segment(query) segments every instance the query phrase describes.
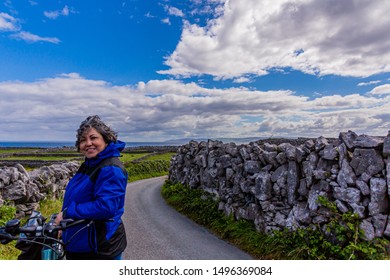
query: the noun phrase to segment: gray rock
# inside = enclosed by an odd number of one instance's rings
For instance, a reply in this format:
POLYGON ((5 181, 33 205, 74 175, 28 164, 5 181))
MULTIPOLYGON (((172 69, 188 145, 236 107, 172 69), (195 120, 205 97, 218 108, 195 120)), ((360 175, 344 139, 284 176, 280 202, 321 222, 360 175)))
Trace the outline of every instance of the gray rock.
POLYGON ((301 202, 294 206, 290 212, 287 218, 286 222, 286 226, 290 228, 297 228, 301 225, 308 225, 311 223, 311 219, 310 212, 304 203, 301 202))
POLYGON ((349 186, 353 186, 355 184, 356 180, 356 176, 352 168, 348 162, 346 158, 342 161, 341 168, 337 177, 337 182, 341 187, 346 188, 349 186))
POLYGON ((380 173, 384 168, 384 162, 380 154, 377 150, 371 149, 364 149, 356 148, 353 153, 353 157, 350 164, 354 170, 356 175, 358 176, 364 173, 369 173, 367 174, 374 175, 380 173))
POLYGON ((225 148, 226 153, 233 157, 237 157, 239 154, 237 146, 235 143, 230 143, 226 145, 225 148))
POLYGON ((260 165, 258 161, 254 161, 250 160, 244 163, 244 171, 251 175, 255 174, 256 173, 260 172, 260 165))
POLYGON ((308 209, 311 211, 317 211, 320 206, 320 205, 318 202, 318 200, 319 196, 323 196, 326 197, 327 195, 327 193, 326 192, 321 190, 320 186, 317 184, 310 189, 307 202, 308 209))
POLYGON ((239 152, 241 156, 244 160, 250 160, 250 152, 248 152, 248 150, 244 147, 243 147, 239 149, 239 152))
POLYGON ((384 137, 379 137, 369 136, 362 134, 364 135, 360 135, 353 141, 353 145, 354 147, 363 148, 371 148, 378 149, 382 148, 384 141, 384 137))
POLYGON ((265 172, 261 172, 257 174, 255 181, 255 196, 261 201, 267 200, 271 198, 272 196, 272 192, 271 194, 272 188, 271 175, 265 172))
POLYGON ((279 145, 278 148, 284 152, 286 156, 289 161, 295 161, 296 159, 296 147, 292 145, 289 143, 283 143, 279 145))
POLYGON ((219 163, 220 163, 222 168, 224 168, 231 167, 232 165, 232 157, 229 155, 223 155, 219 157, 219 163))
POLYGON ((375 237, 382 237, 386 228, 387 220, 387 215, 381 214, 379 214, 372 217, 372 223, 374 227, 375 233, 375 237))
POLYGON ((275 224, 283 228, 286 226, 286 219, 287 217, 280 212, 276 212, 274 219, 275 224))
POLYGON ((385 170, 386 176, 386 182, 388 189, 388 194, 390 197, 390 159, 387 159, 386 164, 386 172, 385 170))
POLYGON ((281 165, 272 173, 271 180, 272 182, 276 182, 278 179, 282 177, 287 179, 288 167, 288 165, 281 165))
POLYGON ((374 239, 375 237, 375 231, 374 227, 371 222, 371 219, 365 219, 360 223, 359 227, 363 232, 364 236, 363 238, 368 241, 370 241, 374 239))
POLYGON ((305 157, 308 153, 301 147, 296 147, 296 160, 299 164, 300 163, 304 160, 305 157))
POLYGON ((337 199, 336 201, 335 199, 336 206, 339 211, 343 213, 345 213, 349 211, 350 210, 345 202, 341 201, 337 199))
POLYGON ((387 220, 385 230, 383 234, 385 237, 390 238, 390 216, 387 216, 387 220))
POLYGON ((322 158, 326 159, 327 160, 334 160, 339 156, 338 152, 338 148, 333 146, 334 145, 326 145, 321 154, 322 158))
POLYGON ((360 190, 363 195, 369 195, 370 193, 370 189, 366 182, 365 182, 362 180, 357 180, 356 183, 356 185, 360 190))
POLYGON ((383 156, 386 157, 390 157, 390 130, 388 134, 384 139, 383 148, 383 156))
POLYGON ((6 187, 2 195, 3 199, 12 201, 23 200, 26 196, 27 192, 26 191, 26 187, 23 181, 18 180, 16 181, 15 181, 6 187))
POLYGON ((355 203, 356 204, 360 202, 361 200, 361 195, 360 190, 359 190, 355 188, 348 188, 338 187, 334 188, 334 198, 348 203, 351 204, 355 203))
POLYGON ((339 134, 339 138, 346 146, 350 151, 354 146, 354 142, 358 136, 355 132, 349 131, 347 132, 342 132, 339 134))
POLYGON ((278 153, 276 157, 276 161, 281 165, 285 164, 287 161, 287 157, 285 153, 283 152, 279 152, 281 153, 278 153))
POLYGON ((274 144, 264 143, 263 149, 268 152, 276 152, 277 150, 277 145, 274 144))
POLYGON ((296 195, 299 184, 299 179, 298 175, 299 169, 298 164, 294 161, 289 161, 288 167, 287 180, 287 190, 288 202, 291 206, 295 203, 296 199, 296 195))
POLYGON ((323 149, 323 148, 329 144, 328 140, 324 137, 322 136, 318 138, 315 141, 315 151, 318 152, 323 149))
POLYGON ((307 198, 309 191, 309 189, 307 185, 307 181, 306 179, 302 179, 301 178, 300 183, 298 190, 298 194, 303 197, 307 198))
POLYGON ((368 206, 368 208, 370 216, 373 216, 379 214, 383 214, 388 212, 388 201, 387 190, 386 181, 382 178, 371 178, 370 183, 371 200, 368 206))

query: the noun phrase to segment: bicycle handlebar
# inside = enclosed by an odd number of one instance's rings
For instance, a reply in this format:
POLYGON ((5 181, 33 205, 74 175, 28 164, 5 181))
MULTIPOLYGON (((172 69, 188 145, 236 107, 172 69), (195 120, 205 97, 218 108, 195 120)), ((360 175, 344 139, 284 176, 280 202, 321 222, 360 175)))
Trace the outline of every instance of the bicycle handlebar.
POLYGON ((96 221, 88 219, 72 220, 74 219, 63 219, 58 225, 55 221, 57 214, 53 214, 48 221, 37 211, 33 211, 30 217, 27 221, 25 225, 21 226, 21 221, 18 219, 13 219, 8 221, 5 226, 0 227, 0 244, 7 244, 13 240, 17 240, 15 247, 22 251, 18 258, 23 259, 36 259, 36 254, 30 252, 36 252, 39 250, 41 259, 61 259, 65 256, 64 248, 68 243, 64 244, 60 238, 58 232, 78 225, 82 226, 72 235, 71 239, 75 237, 80 231, 90 226, 96 221))
POLYGON ((57 239, 58 233, 61 230, 65 230, 69 228, 89 221, 86 219, 75 220, 71 219, 65 219, 61 221, 59 225, 54 222, 56 214, 53 214, 48 222, 45 222, 45 218, 41 217, 39 211, 37 215, 30 218, 26 225, 20 226, 20 219, 13 219, 7 222, 5 226, 0 228, 0 243, 5 244, 11 241, 21 239, 17 235, 24 234, 27 238, 44 237, 48 237, 57 239), (34 222, 28 222, 32 220, 34 222))

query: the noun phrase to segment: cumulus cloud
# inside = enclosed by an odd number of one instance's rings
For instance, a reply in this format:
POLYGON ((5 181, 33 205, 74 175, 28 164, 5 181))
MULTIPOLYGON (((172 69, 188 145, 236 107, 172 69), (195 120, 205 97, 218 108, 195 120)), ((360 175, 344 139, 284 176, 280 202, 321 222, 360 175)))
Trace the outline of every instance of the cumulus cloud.
POLYGON ((189 76, 207 74, 224 79, 241 77, 247 74, 264 75, 275 69, 289 68, 315 75, 334 75, 363 77, 390 71, 390 33, 386 30, 390 30, 390 2, 385 0, 372 1, 368 0, 324 0, 320 1, 306 0, 282 0, 278 1, 264 0, 232 0, 223 2, 223 14, 219 5, 217 12, 219 16, 211 19, 203 26, 187 21, 183 28, 181 39, 173 53, 164 62, 169 68, 158 73, 180 76, 189 76))
POLYGON ((374 88, 374 89, 370 91, 371 94, 378 95, 390 95, 390 84, 385 84, 374 88))
POLYGON ((87 115, 98 114, 117 131, 124 141, 151 141, 190 137, 206 137, 210 138, 225 137, 266 136, 305 136, 318 137, 322 135, 335 137, 334 133, 352 129, 357 132, 375 135, 386 135, 390 124, 390 115, 388 111, 390 104, 390 95, 373 94, 363 95, 352 94, 344 96, 333 95, 309 99, 288 90, 262 91, 240 87, 235 87, 223 89, 207 88, 195 83, 186 83, 175 80, 153 80, 132 85, 118 86, 102 80, 92 80, 81 76, 77 73, 69 73, 32 82, 10 81, 0 83, 0 112, 0 131, 4 140, 19 140, 20 135, 27 134, 30 140, 73 140, 75 129, 87 115))

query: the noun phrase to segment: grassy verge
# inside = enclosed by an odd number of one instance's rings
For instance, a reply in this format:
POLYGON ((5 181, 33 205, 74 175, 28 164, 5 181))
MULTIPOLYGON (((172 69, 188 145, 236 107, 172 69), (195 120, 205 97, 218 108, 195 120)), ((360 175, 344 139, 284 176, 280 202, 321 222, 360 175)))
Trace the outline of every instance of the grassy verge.
MULTIPOLYGON (((353 259, 390 259, 386 249, 389 245, 389 241, 382 239, 375 239, 371 241, 367 241, 362 238, 356 216, 352 214, 337 216, 328 224, 327 233, 317 229, 302 229, 295 231, 281 231, 268 234, 257 232, 252 222, 244 220, 236 220, 223 214, 218 208, 218 202, 209 194, 197 189, 192 189, 167 181, 162 188, 162 195, 170 205, 199 224, 207 228, 217 236, 237 246, 257 259, 296 260, 323 260, 334 259, 338 260, 353 259), (332 239, 329 233, 333 233, 332 239)), ((331 210, 335 210, 332 205, 327 204, 331 210)))
MULTIPOLYGON (((43 216, 49 218, 51 214, 60 212, 62 204, 62 200, 45 200, 40 203, 40 207, 39 211, 41 212, 43 216)), ((16 260, 21 251, 15 248, 16 241, 13 241, 5 245, 0 245, 0 260, 16 260)), ((0 215, 1 219, 0 222, 0 226, 4 226, 5 222, 13 218, 15 212, 15 208, 6 206, 2 206, 0 209, 0 215)), ((28 217, 21 220, 21 224, 25 223, 28 217)))
POLYGON ((170 159, 173 153, 166 153, 162 154, 156 155, 151 155, 144 159, 138 162, 130 161, 124 162, 124 164, 129 176, 129 182, 132 182, 138 180, 167 175, 169 171, 170 159))
POLYGON ((131 182, 143 179, 167 175, 168 173, 169 165, 170 164, 165 161, 141 161, 143 162, 135 163, 126 163, 125 166, 129 176, 128 181, 131 182))

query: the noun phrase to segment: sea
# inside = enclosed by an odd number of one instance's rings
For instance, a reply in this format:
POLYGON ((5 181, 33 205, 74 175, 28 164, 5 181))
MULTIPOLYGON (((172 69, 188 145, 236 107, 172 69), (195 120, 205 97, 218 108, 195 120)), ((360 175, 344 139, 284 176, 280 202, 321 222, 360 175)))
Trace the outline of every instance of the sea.
MULTIPOLYGON (((0 141, 0 148, 55 148, 74 147, 75 143, 76 142, 37 142, 39 141, 33 142, 27 142, 29 141, 24 142, 20 141, 21 142, 14 142, 0 141)), ((167 146, 172 145, 165 142, 126 142, 126 147, 134 147, 155 146, 167 146)))
MULTIPOLYGON (((2 140, 4 141, 0 141, 0 148, 55 148, 74 147, 75 142, 69 141, 6 141, 2 140)), ((126 142, 126 147, 131 147, 158 146, 180 146, 189 143, 189 141, 194 140, 199 142, 209 140, 206 138, 199 138, 195 139, 189 138, 183 138, 179 139, 174 139, 165 141, 157 142, 126 142)), ((225 143, 234 142, 237 144, 247 143, 261 139, 266 139, 266 137, 247 137, 243 138, 219 138, 219 140, 225 143)))

